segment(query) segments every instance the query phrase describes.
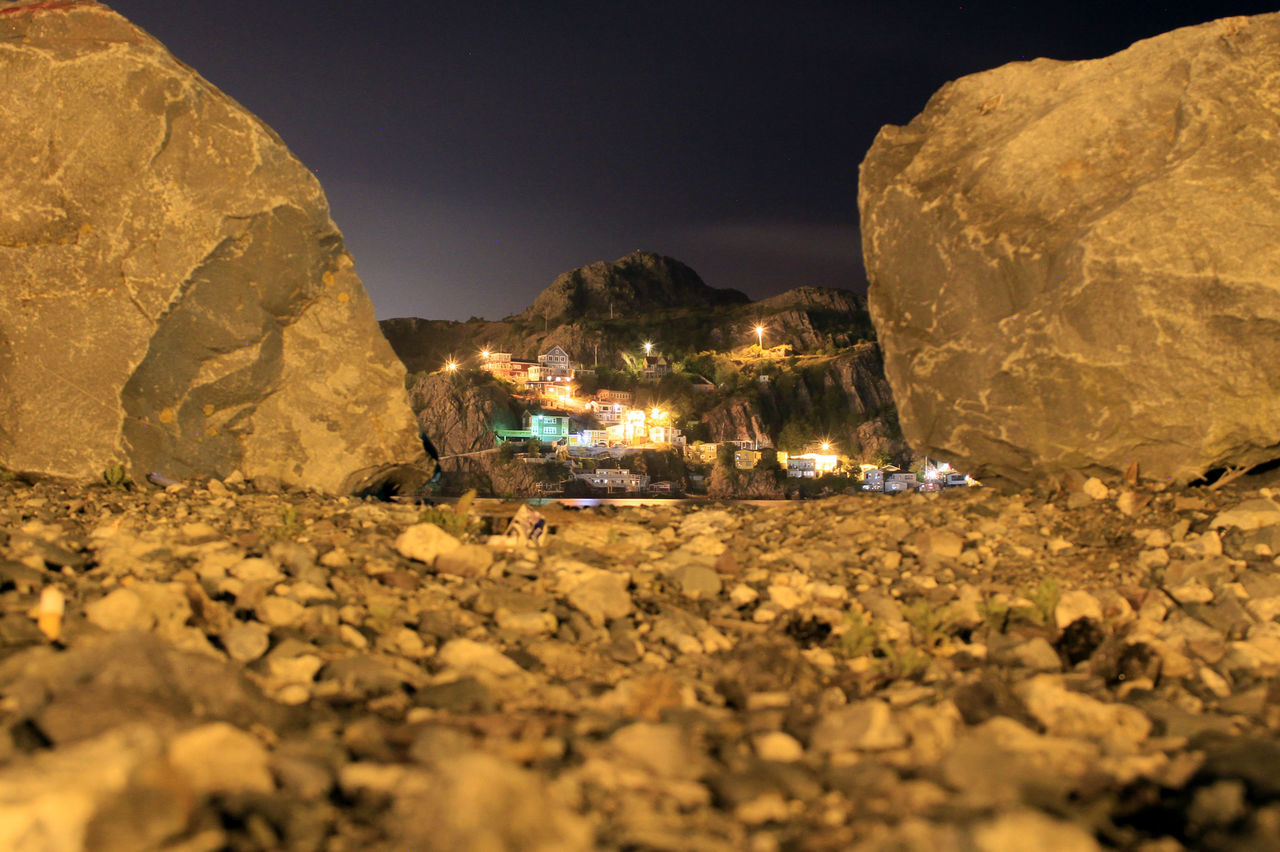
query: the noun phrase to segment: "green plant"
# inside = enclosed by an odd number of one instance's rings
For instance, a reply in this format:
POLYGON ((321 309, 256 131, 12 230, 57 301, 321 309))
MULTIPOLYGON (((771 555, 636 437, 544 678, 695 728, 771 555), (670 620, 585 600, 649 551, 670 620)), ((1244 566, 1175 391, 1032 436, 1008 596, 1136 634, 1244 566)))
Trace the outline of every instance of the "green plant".
POLYGON ((453 506, 430 506, 423 509, 419 516, 419 522, 434 524, 455 537, 461 538, 474 531, 479 525, 479 518, 472 515, 471 510, 477 493, 474 488, 464 493, 453 506))
POLYGON ((278 538, 295 538, 302 530, 302 524, 295 506, 291 504, 286 504, 278 508, 280 523, 275 532, 278 538))
POLYGON ((930 656, 920 651, 908 643, 900 646, 883 640, 878 647, 883 655, 881 659, 881 667, 884 674, 894 678, 914 679, 923 674, 927 669, 931 660, 930 656))
POLYGON ((990 597, 978 604, 979 615, 990 629, 994 629, 998 633, 1004 633, 1007 627, 1010 615, 1010 608, 1006 600, 990 597))
POLYGON ((875 625, 870 622, 862 612, 852 611, 845 616, 845 630, 839 637, 838 648, 845 657, 854 658, 867 655, 873 651, 879 643, 879 632, 875 625))
POLYGON ((1054 624, 1054 613, 1060 597, 1060 587, 1055 577, 1044 577, 1034 590, 1024 593, 1024 597, 1031 601, 1035 608, 1035 614, 1039 624, 1047 626, 1054 624))
POLYGON ((102 476, 103 481, 109 486, 121 488, 128 488, 131 484, 130 478, 123 464, 117 463, 103 471, 102 476))
POLYGON ((932 648, 950 623, 949 614, 947 608, 940 609, 930 604, 927 600, 921 599, 906 607, 903 612, 904 617, 915 630, 922 644, 927 648, 932 648))

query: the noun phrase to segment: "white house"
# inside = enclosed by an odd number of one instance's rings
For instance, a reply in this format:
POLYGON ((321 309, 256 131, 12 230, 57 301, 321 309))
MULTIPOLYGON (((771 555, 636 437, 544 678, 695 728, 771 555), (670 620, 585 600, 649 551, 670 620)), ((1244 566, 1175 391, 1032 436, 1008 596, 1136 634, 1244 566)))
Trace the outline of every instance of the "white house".
POLYGON ((595 471, 573 473, 576 479, 582 480, 595 487, 611 491, 635 492, 645 490, 651 478, 646 474, 633 473, 624 469, 603 469, 595 471))

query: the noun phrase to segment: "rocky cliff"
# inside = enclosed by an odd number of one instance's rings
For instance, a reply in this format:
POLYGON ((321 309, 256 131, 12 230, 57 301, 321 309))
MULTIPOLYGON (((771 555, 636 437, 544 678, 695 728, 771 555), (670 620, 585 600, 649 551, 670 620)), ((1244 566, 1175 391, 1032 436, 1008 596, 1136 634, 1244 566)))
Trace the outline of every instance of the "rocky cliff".
POLYGON ((409 396, 423 434, 428 436, 442 457, 474 452, 494 447, 493 431, 495 427, 519 428, 520 412, 507 391, 500 383, 483 373, 436 373, 417 376, 409 388, 409 396))
POLYGON ((1080 469, 1122 471, 1135 462, 1150 477, 1188 481, 1215 467, 1252 465, 1280 456, 1280 258, 1274 237, 1280 230, 1280 136, 1275 130, 1280 101, 1280 13, 1216 21, 1148 39, 1108 58, 1081 62, 1021 61, 944 85, 909 126, 883 128, 862 164, 859 197, 871 309, 907 439, 922 451, 949 454, 1017 480, 1080 469))
POLYGON ((361 487, 396 463, 425 460, 404 390, 404 369, 376 328, 373 310, 314 176, 267 126, 170 54, 160 43, 102 4, 73 1, 0 3, 0 268, 0 467, 87 481, 123 467, 137 479, 153 471, 174 478, 224 477, 236 470, 251 478, 338 492, 361 487))
POLYGON ((900 458, 909 451, 898 429, 892 393, 885 378, 879 348, 874 344, 863 344, 832 357, 804 359, 765 374, 768 379, 740 389, 702 418, 712 441, 745 440, 762 441, 785 448, 798 449, 800 444, 818 440, 831 440, 840 452, 869 461, 879 457, 900 458))
POLYGON ((612 262, 598 262, 561 274, 521 316, 525 319, 609 319, 669 308, 704 308, 747 303, 748 297, 735 290, 718 289, 707 286, 694 270, 679 261, 650 252, 636 251, 612 262))
POLYGON ((382 320, 382 331, 410 372, 438 370, 451 357, 471 366, 482 349, 500 350, 528 360, 558 344, 583 364, 617 368, 623 366, 623 353, 637 353, 645 340, 655 341, 665 356, 678 358, 701 351, 725 351, 755 343, 754 325, 766 325, 766 346, 788 345, 797 353, 839 349, 875 337, 864 299, 849 291, 805 286, 759 302, 750 302, 739 292, 706 287, 692 270, 677 261, 651 253, 638 252, 608 264, 594 264, 561 275, 522 313, 497 322, 479 319, 462 322, 409 318, 382 320), (613 317, 607 305, 600 310, 600 299, 614 298, 613 317))

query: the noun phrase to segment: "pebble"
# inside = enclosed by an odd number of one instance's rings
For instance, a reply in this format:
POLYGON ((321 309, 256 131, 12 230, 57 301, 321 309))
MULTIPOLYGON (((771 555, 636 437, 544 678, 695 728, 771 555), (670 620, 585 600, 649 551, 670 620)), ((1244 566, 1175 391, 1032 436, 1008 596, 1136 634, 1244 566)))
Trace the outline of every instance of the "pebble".
POLYGON ((275 787, 269 767, 269 755, 259 740, 250 734, 224 722, 212 722, 183 732, 175 736, 168 744, 168 761, 185 776, 190 787, 197 793, 270 793, 275 787))
POLYGON ((1129 848, 1158 852, 1171 836, 1224 848, 1280 848, 1275 772, 1280 695, 1271 683, 1280 667, 1280 514, 1269 490, 1151 488, 1101 479, 1058 497, 967 489, 926 497, 850 496, 773 506, 679 504, 570 512, 546 505, 539 546, 494 546, 420 523, 417 507, 195 483, 161 492, 0 481, 0 696, 8 720, 0 728, 0 848, 20 848, 17 832, 35 832, 50 848, 319 849, 396 848, 935 849, 1007 850, 1129 848), (62 597, 59 630, 39 603, 50 588, 62 597))

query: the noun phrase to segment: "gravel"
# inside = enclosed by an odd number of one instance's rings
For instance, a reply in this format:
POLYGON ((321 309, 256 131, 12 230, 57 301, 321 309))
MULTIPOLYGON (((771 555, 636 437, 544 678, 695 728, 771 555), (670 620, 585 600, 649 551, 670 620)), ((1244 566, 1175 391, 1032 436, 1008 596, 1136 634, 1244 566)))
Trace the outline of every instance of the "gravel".
POLYGON ((235 478, 156 490, 0 481, 0 845, 15 849, 293 850, 474 849, 840 850, 1221 849, 1280 847, 1280 500, 1267 488, 1165 489, 1091 480, 1051 495, 974 489, 904 497, 858 495, 808 502, 573 510, 547 506, 536 544, 495 517, 445 530, 425 522, 417 507, 259 490, 235 478))

